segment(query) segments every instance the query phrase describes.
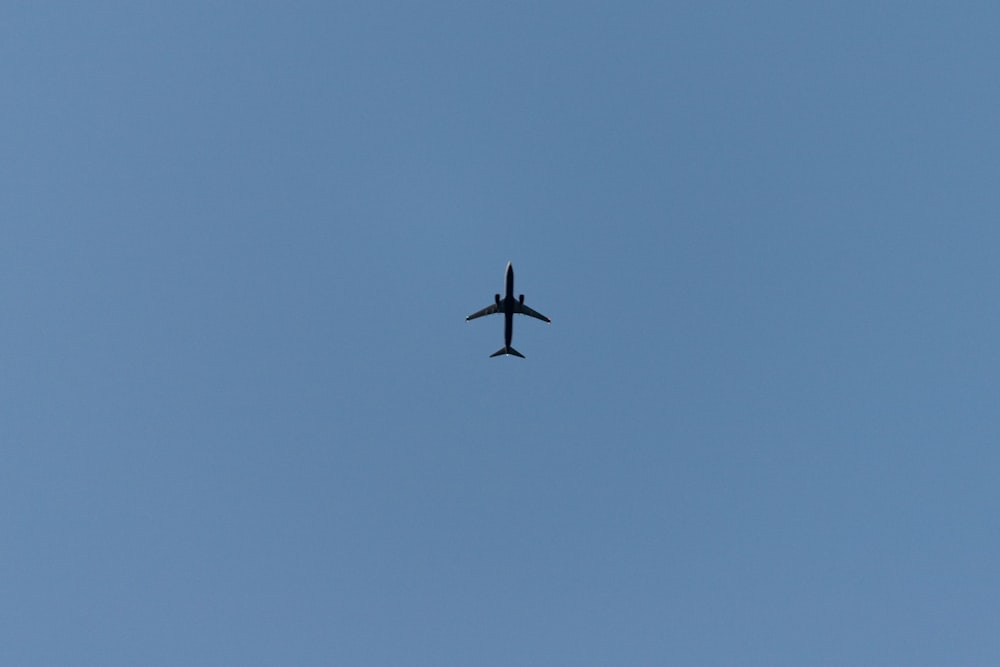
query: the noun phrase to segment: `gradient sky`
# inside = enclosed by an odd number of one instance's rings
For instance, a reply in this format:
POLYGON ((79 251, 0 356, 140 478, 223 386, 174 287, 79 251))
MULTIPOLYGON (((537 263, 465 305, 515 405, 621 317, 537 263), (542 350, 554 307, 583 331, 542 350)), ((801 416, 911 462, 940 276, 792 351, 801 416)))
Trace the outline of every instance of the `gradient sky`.
POLYGON ((5 665, 1000 665, 1000 186, 1000 7, 994 2, 608 2, 9 3, 0 10, 0 660, 5 665), (499 292, 508 260, 528 303, 554 321, 516 320, 513 345, 528 358, 488 358, 502 343, 502 319, 463 320, 499 292))

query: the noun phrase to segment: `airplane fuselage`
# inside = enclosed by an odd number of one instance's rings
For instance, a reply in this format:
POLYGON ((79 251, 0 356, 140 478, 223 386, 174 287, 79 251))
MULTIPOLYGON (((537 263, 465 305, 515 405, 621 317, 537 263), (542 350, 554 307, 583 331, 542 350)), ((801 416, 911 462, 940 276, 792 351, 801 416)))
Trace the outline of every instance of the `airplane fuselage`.
POLYGON ((514 283, 514 273, 511 262, 508 262, 505 273, 505 283, 506 293, 502 305, 504 317, 504 328, 505 346, 510 347, 512 338, 513 322, 513 317, 515 310, 514 283))

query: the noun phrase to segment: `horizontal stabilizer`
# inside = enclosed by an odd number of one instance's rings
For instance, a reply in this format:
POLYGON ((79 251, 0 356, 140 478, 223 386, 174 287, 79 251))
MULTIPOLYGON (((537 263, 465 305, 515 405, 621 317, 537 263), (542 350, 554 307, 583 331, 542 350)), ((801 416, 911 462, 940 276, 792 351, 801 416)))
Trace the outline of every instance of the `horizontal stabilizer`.
POLYGON ((526 358, 522 354, 517 351, 512 347, 506 346, 494 353, 489 356, 491 357, 495 357, 503 355, 511 355, 516 356, 522 358, 526 358))

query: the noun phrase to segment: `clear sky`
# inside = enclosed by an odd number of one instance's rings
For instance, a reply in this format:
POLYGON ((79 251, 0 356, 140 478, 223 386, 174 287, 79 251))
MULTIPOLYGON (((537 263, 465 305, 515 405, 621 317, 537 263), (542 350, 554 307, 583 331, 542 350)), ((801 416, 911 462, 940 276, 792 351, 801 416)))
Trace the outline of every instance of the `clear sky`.
POLYGON ((0 10, 0 660, 4 665, 935 665, 1000 665, 1000 77, 1000 7, 994 2, 456 2, 409 2, 8 2, 0 10), (554 323, 518 318, 513 343, 528 358, 488 358, 502 343, 502 319, 463 320, 491 301, 511 260, 520 294, 554 323))

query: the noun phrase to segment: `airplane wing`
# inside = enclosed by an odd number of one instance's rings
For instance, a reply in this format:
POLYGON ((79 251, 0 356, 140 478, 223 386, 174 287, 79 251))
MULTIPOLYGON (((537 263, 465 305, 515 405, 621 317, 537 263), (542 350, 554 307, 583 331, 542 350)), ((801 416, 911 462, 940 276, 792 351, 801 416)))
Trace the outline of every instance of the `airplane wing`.
POLYGON ((539 319, 546 322, 551 322, 550 318, 543 315, 523 304, 517 304, 517 312, 539 319))
POLYGON ((484 316, 496 313, 498 312, 498 306, 494 303, 485 308, 474 313, 466 317, 467 321, 484 316))

